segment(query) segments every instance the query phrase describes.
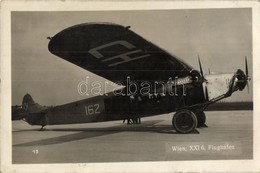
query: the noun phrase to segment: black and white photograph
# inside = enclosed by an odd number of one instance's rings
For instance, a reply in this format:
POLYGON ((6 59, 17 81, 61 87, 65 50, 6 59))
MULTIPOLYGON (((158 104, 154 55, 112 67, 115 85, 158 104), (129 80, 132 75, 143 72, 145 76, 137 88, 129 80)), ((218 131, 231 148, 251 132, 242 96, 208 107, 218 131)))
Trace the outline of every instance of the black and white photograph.
POLYGON ((255 149, 254 144, 254 105, 255 92, 253 85, 255 77, 253 71, 255 61, 253 51, 254 47, 253 38, 253 9, 250 7, 230 8, 165 9, 143 9, 62 11, 14 10, 10 11, 10 115, 4 115, 10 118, 11 136, 10 157, 12 165, 85 164, 142 163, 216 161, 253 161, 255 149))

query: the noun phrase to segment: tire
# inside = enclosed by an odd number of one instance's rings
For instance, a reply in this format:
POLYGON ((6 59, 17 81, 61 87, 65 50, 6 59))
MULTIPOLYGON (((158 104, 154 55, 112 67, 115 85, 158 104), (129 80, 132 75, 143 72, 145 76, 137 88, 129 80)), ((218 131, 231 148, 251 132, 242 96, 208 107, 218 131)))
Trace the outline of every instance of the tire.
POLYGON ((200 112, 196 114, 196 117, 198 122, 197 127, 201 127, 205 126, 206 118, 206 116, 204 112, 200 112))
POLYGON ((176 112, 174 116, 173 115, 172 124, 173 126, 178 133, 185 134, 192 132, 197 126, 197 120, 196 116, 192 111, 186 110, 183 110, 176 112))

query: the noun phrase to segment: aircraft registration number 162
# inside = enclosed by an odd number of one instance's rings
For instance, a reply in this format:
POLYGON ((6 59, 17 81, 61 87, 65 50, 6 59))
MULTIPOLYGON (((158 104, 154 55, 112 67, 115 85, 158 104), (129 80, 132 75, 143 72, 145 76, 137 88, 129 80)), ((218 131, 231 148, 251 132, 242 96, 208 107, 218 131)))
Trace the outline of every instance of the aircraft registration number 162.
POLYGON ((85 110, 87 117, 89 115, 93 115, 101 113, 100 112, 100 105, 98 104, 90 104, 92 105, 87 105, 85 106, 85 110))

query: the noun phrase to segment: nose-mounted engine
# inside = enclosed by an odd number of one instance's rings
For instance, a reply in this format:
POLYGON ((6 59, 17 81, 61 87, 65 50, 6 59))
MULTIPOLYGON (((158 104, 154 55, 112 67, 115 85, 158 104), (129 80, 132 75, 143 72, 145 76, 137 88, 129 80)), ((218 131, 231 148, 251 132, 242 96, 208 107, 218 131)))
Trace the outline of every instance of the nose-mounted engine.
POLYGON ((238 69, 234 76, 235 78, 235 87, 240 90, 240 91, 244 89, 247 84, 248 77, 246 75, 241 69, 238 69))
POLYGON ((249 76, 248 71, 247 60, 245 57, 245 72, 240 69, 238 69, 234 75, 230 84, 230 91, 231 93, 238 90, 242 91, 247 85, 247 87, 249 91, 248 82, 252 79, 249 76))
POLYGON ((198 57, 199 64, 200 70, 201 71, 195 70, 190 71, 189 76, 182 78, 176 78, 174 81, 170 80, 166 83, 168 83, 172 85, 167 85, 166 90, 168 91, 172 91, 173 86, 175 88, 179 86, 186 85, 187 89, 189 84, 193 87, 198 87, 202 86, 203 88, 205 99, 206 100, 210 101, 211 100, 218 100, 222 98, 228 97, 232 95, 232 93, 238 90, 242 91, 247 85, 248 88, 248 82, 250 79, 248 72, 247 59, 245 59, 245 72, 240 69, 238 69, 235 73, 231 74, 221 74, 205 75, 204 77, 203 71, 200 60, 198 57))
POLYGON ((245 57, 245 72, 240 69, 238 69, 235 73, 231 74, 216 74, 210 75, 212 74, 206 75, 204 77, 203 71, 200 60, 199 56, 198 58, 200 71, 196 70, 192 70, 190 73, 189 78, 190 79, 189 83, 196 87, 196 86, 200 86, 202 85, 204 93, 205 99, 206 100, 210 101, 211 100, 219 100, 223 98, 231 96, 233 92, 239 90, 241 91, 247 86, 248 89, 248 82, 250 79, 248 72, 247 60, 245 57))

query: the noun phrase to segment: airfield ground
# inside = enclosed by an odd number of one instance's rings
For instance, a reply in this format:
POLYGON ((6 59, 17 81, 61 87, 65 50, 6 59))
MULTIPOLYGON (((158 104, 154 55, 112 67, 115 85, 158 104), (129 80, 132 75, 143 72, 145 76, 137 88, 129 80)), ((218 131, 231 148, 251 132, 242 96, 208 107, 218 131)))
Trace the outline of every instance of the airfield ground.
POLYGON ((252 159, 253 155, 253 111, 211 111, 206 113, 208 128, 198 128, 199 133, 185 134, 177 134, 172 128, 171 124, 172 114, 167 114, 144 118, 141 125, 131 125, 123 124, 122 121, 117 121, 101 123, 47 126, 45 131, 39 131, 40 126, 31 126, 22 121, 12 121, 12 144, 13 142, 12 154, 13 164, 42 163, 74 163, 97 162, 125 162, 148 161, 167 161, 190 160, 248 159, 252 159))

